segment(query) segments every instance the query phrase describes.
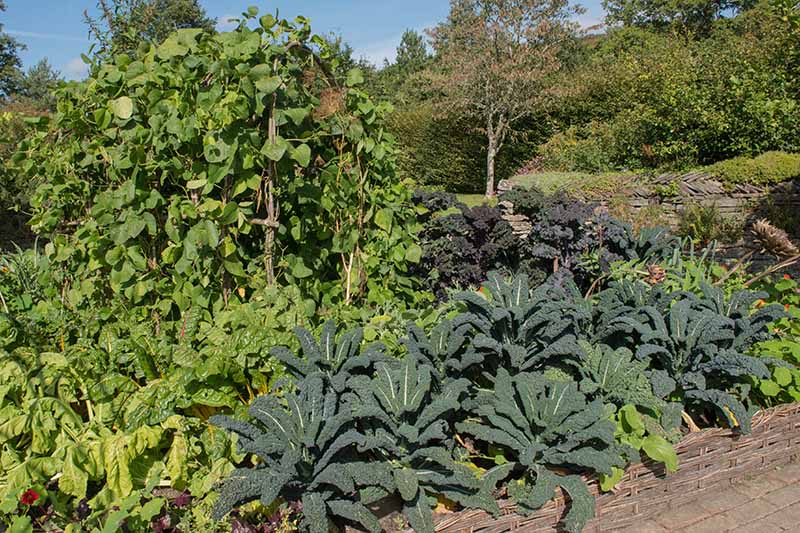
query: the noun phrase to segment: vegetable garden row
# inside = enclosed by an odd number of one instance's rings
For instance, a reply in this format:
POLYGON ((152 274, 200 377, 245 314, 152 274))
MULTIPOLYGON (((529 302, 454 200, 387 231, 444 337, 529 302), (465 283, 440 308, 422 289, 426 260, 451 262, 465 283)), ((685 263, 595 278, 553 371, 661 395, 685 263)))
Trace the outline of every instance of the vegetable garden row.
MULTIPOLYGON (((598 209, 566 195, 514 190, 507 199, 532 222, 533 232, 520 239, 494 206, 466 207, 449 194, 418 191, 395 175, 395 143, 382 124, 388 106, 374 104, 362 90, 359 71, 340 74, 325 41, 311 35, 307 20, 284 21, 249 10, 238 29, 214 35, 182 29, 159 46, 143 45, 136 58, 118 54, 111 63, 93 65, 89 79, 60 89, 57 112, 23 143, 14 161, 35 185, 33 227, 45 245, 0 256, 0 523, 10 531, 225 531, 250 532, 411 529, 431 533, 440 517, 466 508, 500 513, 499 500, 512 499, 520 513, 534 513, 563 490, 570 500, 562 524, 569 532, 581 531, 596 509, 584 478, 596 475, 603 491, 613 490, 629 464, 648 457, 672 472, 680 468, 674 446, 685 434, 705 427, 724 427, 747 434, 755 411, 800 399, 800 295, 792 277, 759 277, 715 263, 712 251, 691 251, 661 228, 633 229, 598 209), (380 520, 378 506, 395 506, 401 514, 380 520)), ((793 247, 779 231, 753 238, 776 240, 793 247)))

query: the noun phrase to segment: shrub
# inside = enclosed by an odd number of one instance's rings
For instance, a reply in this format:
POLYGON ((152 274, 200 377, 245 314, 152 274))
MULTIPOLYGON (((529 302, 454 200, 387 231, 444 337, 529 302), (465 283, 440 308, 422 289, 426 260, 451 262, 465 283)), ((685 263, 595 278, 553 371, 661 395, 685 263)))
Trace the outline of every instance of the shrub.
POLYGON ((323 41, 312 37, 306 20, 290 23, 265 15, 253 31, 244 23, 232 32, 210 34, 197 30, 181 30, 158 46, 148 45, 135 60, 118 54, 112 63, 94 65, 88 82, 72 83, 58 91, 59 105, 51 125, 24 143, 17 158, 32 180, 42 180, 32 199, 34 229, 52 240, 46 251, 83 287, 68 294, 73 304, 116 298, 147 316, 173 317, 191 308, 218 310, 263 284, 294 284, 301 287, 308 305, 330 305, 338 301, 384 303, 403 293, 411 295, 414 281, 406 276, 408 265, 419 259, 420 251, 413 238, 414 219, 407 190, 395 176, 393 150, 382 122, 388 106, 374 104, 359 87, 363 77, 354 69, 344 81, 333 78, 327 59, 331 53, 323 41))
POLYGON ((734 18, 724 18, 716 22, 707 36, 670 32, 658 32, 640 28, 615 28, 593 43, 587 60, 563 72, 552 108, 556 130, 563 133, 546 146, 552 158, 567 169, 570 165, 612 169, 665 167, 678 169, 716 162, 738 156, 752 156, 771 150, 800 151, 795 132, 800 110, 797 94, 797 70, 787 56, 796 48, 790 20, 766 1, 734 18))
MULTIPOLYGON (((485 151, 485 137, 476 129, 474 120, 468 117, 452 117, 438 116, 430 103, 405 104, 391 113, 388 122, 389 128, 396 138, 400 149, 398 164, 402 177, 414 180, 417 184, 457 193, 481 193, 485 191, 486 164, 485 151)), ((533 128, 529 132, 520 134, 516 139, 510 139, 499 153, 496 163, 497 180, 513 176, 516 169, 520 167, 535 149, 536 141, 540 137, 533 128)))
POLYGON ((800 178, 800 154, 787 153, 778 151, 770 151, 753 158, 739 157, 719 162, 704 168, 703 170, 717 177, 728 187, 733 187, 738 184, 749 184, 766 186, 773 185, 790 180, 800 178))
POLYGON ((614 168, 614 157, 609 151, 608 141, 600 136, 579 136, 577 128, 571 127, 566 130, 555 134, 544 144, 539 147, 542 166, 548 170, 567 171, 603 172, 614 168))
POLYGON ((679 225, 677 231, 678 235, 688 237, 698 244, 705 246, 714 241, 727 244, 739 242, 744 233, 744 220, 731 217, 723 216, 715 204, 707 205, 687 204, 680 213, 679 225))

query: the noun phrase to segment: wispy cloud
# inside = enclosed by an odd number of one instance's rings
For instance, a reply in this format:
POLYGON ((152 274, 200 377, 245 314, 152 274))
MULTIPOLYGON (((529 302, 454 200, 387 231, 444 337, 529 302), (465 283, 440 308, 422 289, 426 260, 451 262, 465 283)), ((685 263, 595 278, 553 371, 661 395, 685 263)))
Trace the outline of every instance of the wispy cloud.
POLYGON ((67 62, 62 69, 66 78, 74 80, 80 80, 84 78, 88 75, 88 65, 84 63, 80 57, 76 57, 67 62))
POLYGON ((17 30, 8 30, 5 32, 13 36, 37 39, 65 41, 84 42, 88 41, 88 37, 80 37, 72 35, 49 33, 32 32, 17 30))
POLYGON ((223 32, 230 31, 234 29, 238 26, 239 22, 239 17, 232 15, 223 15, 218 18, 216 22, 216 27, 217 31, 223 32))

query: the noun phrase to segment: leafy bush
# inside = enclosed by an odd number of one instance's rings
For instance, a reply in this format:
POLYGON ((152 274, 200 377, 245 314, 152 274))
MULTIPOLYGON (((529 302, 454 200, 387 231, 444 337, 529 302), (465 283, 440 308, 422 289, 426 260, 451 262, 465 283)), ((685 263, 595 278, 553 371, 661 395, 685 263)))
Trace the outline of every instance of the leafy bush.
POLYGON ((435 195, 416 194, 415 199, 422 209, 418 219, 424 224, 420 235, 423 251, 422 258, 416 269, 417 274, 426 281, 438 299, 443 299, 454 289, 478 285, 484 280, 487 272, 496 269, 510 269, 517 262, 516 255, 520 240, 513 234, 511 226, 502 218, 502 212, 497 207, 479 206, 470 208, 455 201, 455 197, 444 193, 435 193, 435 195))
POLYGON ((715 22, 709 32, 701 36, 678 32, 662 32, 633 27, 614 28, 603 37, 593 41, 584 60, 572 69, 565 69, 557 83, 559 90, 552 108, 557 135, 542 149, 559 168, 597 171, 663 167, 684 168, 713 163, 737 156, 754 156, 770 150, 800 151, 794 129, 798 119, 797 70, 791 55, 796 48, 790 18, 767 1, 736 17, 725 17, 715 22))
POLYGON ((69 84, 59 91, 59 107, 50 124, 23 145, 17 159, 30 178, 42 181, 33 197, 33 228, 52 239, 47 253, 83 287, 68 294, 73 304, 116 298, 150 316, 173 317, 191 308, 218 310, 263 284, 294 284, 302 288, 308 306, 360 300, 381 304, 412 290, 414 281, 406 276, 407 266, 420 258, 413 236, 413 214, 406 190, 394 174, 393 149, 382 122, 388 106, 374 104, 358 87, 363 77, 354 69, 343 83, 330 75, 329 52, 324 40, 312 37, 306 19, 291 23, 264 16, 252 31, 246 23, 257 15, 252 9, 235 31, 212 34, 182 29, 158 46, 149 45, 135 60, 118 54, 112 63, 93 65, 89 81, 69 84))
MULTIPOLYGON (((485 189, 486 158, 485 153, 485 138, 475 127, 474 119, 467 117, 450 117, 438 116, 430 103, 404 104, 390 115, 388 123, 389 129, 396 138, 400 149, 398 164, 402 176, 424 186, 438 188, 455 193, 482 193, 485 189)), ((501 151, 496 162, 496 172, 499 179, 511 177, 516 169, 526 160, 535 149, 535 140, 540 138, 532 127, 530 132, 508 142, 501 151)))
POLYGON ((680 213, 677 234, 691 239, 696 243, 702 246, 707 246, 713 241, 730 244, 738 242, 743 237, 745 221, 737 218, 723 216, 715 204, 708 205, 694 204, 689 203, 680 213))
POLYGON ((793 179, 800 178, 800 154, 793 154, 782 152, 770 151, 753 158, 739 157, 719 162, 704 169, 718 178, 728 187, 732 187, 737 184, 772 185, 793 179))

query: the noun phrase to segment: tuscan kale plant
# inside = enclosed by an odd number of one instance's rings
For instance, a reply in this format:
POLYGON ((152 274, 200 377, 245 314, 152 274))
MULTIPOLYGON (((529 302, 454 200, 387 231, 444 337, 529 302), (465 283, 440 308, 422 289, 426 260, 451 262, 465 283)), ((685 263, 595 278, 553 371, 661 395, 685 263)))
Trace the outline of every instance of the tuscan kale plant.
POLYGON ((484 361, 483 367, 490 377, 501 368, 513 373, 540 369, 549 364, 564 364, 567 360, 580 358, 580 347, 576 344, 580 334, 590 321, 591 313, 586 303, 570 283, 564 289, 548 283, 541 285, 534 290, 529 289, 527 276, 519 275, 510 283, 505 282, 497 272, 489 273, 489 280, 482 286, 483 294, 473 293, 463 293, 456 298, 466 304, 468 310, 460 319, 472 326, 475 331, 473 345, 484 361))
MULTIPOLYGON (((378 454, 391 467, 393 487, 402 500, 404 514, 414 531, 422 533, 433 533, 434 528, 431 508, 437 504, 437 498, 442 497, 468 508, 482 508, 499 513, 499 509, 490 493, 481 492, 481 484, 474 471, 453 458, 454 437, 452 423, 461 410, 461 402, 467 393, 469 382, 463 379, 449 381, 439 392, 433 388, 432 367, 418 363, 413 357, 406 357, 401 367, 392 367, 383 363, 379 364, 375 377, 371 380, 360 378, 354 382, 360 399, 364 404, 377 406, 382 414, 364 424, 378 445, 378 454)), ((387 496, 384 490, 375 490, 375 497, 387 496)))
POLYGON ((315 373, 323 373, 338 392, 344 391, 347 379, 356 374, 372 374, 375 362, 391 360, 383 353, 384 346, 379 343, 373 343, 362 351, 361 346, 364 331, 360 328, 354 328, 336 336, 337 327, 335 321, 327 321, 322 328, 319 341, 315 340, 309 331, 301 327, 293 329, 301 347, 304 358, 300 358, 285 346, 275 347, 271 350, 271 354, 285 365, 287 372, 297 380, 302 380, 315 373))
POLYGON ((763 294, 741 290, 727 299, 720 288, 703 286, 703 297, 688 293, 664 294, 657 290, 651 293, 642 283, 622 281, 609 288, 601 300, 613 305, 598 306, 598 339, 616 347, 626 346, 635 351, 637 358, 648 362, 651 369, 650 378, 657 396, 681 399, 690 408, 699 409, 712 408, 727 421, 730 427, 739 427, 748 433, 750 414, 740 399, 747 391, 736 396, 734 389, 744 386, 748 375, 766 379, 770 374, 764 359, 750 356, 746 353, 753 344, 770 337, 769 324, 784 316, 780 306, 768 306, 753 312, 753 305, 763 294))
POLYGON ((590 401, 578 390, 576 383, 551 381, 538 374, 522 373, 512 377, 504 368, 497 373, 493 395, 490 402, 478 407, 476 413, 479 418, 458 424, 457 431, 472 435, 480 441, 500 448, 507 463, 502 466, 505 473, 514 475, 508 486, 508 492, 524 513, 532 513, 553 498, 556 487, 564 489, 570 495, 571 507, 564 520, 567 531, 578 533, 594 514, 595 502, 579 473, 583 471, 603 474, 611 476, 614 468, 623 468, 630 453, 626 447, 615 444, 615 423, 609 420, 607 411, 601 399, 590 401))
POLYGON ((414 324, 409 326, 407 337, 403 341, 408 351, 409 356, 415 359, 422 364, 429 365, 436 387, 447 383, 451 380, 463 377, 483 361, 483 356, 474 349, 471 338, 472 329, 470 324, 463 322, 462 317, 457 322, 449 319, 444 319, 432 329, 430 336, 426 335, 422 329, 414 324))
POLYGON ((257 500, 268 507, 279 498, 288 502, 301 502, 303 510, 303 529, 312 533, 328 533, 329 519, 357 523, 373 532, 380 532, 381 528, 373 514, 354 497, 359 488, 374 486, 392 487, 392 481, 385 469, 376 468, 355 452, 369 449, 368 439, 356 429, 356 422, 369 415, 369 407, 348 402, 329 385, 325 376, 317 371, 297 384, 297 392, 285 391, 282 398, 271 395, 261 396, 254 401, 248 411, 254 421, 246 422, 223 416, 212 417, 211 422, 237 435, 241 451, 257 459, 254 467, 240 466, 223 482, 220 494, 214 506, 214 516, 219 519, 245 503, 257 500))

